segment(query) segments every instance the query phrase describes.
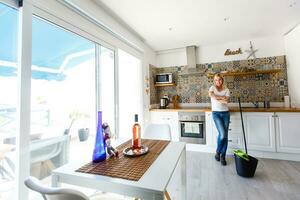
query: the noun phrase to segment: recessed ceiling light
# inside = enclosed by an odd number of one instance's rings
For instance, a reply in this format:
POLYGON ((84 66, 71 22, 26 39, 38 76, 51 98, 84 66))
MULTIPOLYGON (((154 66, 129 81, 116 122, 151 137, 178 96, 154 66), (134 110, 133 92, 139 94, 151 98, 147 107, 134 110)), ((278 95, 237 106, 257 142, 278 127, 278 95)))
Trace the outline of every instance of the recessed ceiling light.
POLYGON ((294 1, 290 3, 289 6, 290 7, 294 7, 296 5, 296 1, 294 1))
POLYGON ((229 17, 225 17, 223 20, 226 22, 227 21, 229 21, 229 17))

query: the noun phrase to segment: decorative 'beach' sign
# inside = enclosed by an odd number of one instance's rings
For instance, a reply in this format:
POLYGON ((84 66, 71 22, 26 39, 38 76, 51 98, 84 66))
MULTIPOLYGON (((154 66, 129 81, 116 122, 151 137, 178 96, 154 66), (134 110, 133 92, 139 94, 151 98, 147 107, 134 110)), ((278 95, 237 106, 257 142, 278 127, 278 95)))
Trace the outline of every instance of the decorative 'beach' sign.
POLYGON ((240 47, 238 50, 232 51, 229 49, 226 50, 224 54, 226 56, 231 55, 242 54, 242 51, 240 47))

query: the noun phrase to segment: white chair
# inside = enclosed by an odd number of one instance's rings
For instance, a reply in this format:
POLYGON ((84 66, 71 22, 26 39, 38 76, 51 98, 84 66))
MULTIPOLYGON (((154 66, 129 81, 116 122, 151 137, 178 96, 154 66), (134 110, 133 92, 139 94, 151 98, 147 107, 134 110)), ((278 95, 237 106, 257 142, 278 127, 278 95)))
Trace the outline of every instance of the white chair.
POLYGON ((76 190, 67 188, 61 188, 47 187, 43 185, 42 184, 37 178, 30 176, 31 177, 27 178, 24 182, 26 186, 32 190, 37 192, 39 193, 43 196, 44 200, 89 200, 89 197, 82 193, 76 190))
POLYGON ((172 139, 171 135, 170 126, 167 124, 157 124, 151 123, 153 124, 150 124, 146 127, 143 138, 148 139, 168 140, 170 140, 172 139))

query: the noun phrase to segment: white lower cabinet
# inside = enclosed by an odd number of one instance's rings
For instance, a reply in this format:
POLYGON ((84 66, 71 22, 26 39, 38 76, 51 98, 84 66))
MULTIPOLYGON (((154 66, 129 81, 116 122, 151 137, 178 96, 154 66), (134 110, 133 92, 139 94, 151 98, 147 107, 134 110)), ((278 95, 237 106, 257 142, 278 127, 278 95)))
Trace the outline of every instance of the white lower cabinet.
MULTIPOLYGON (((244 112, 243 114, 244 126, 247 144, 248 149, 260 152, 294 153, 300 153, 300 113, 282 112, 277 113, 271 112, 244 112)), ((228 139, 228 149, 244 149, 243 135, 240 114, 239 112, 231 112, 228 139)), ((155 111, 151 112, 151 123, 165 123, 170 125, 173 141, 179 141, 179 133, 178 112, 168 112, 164 111, 160 112, 155 111)), ((205 112, 206 122, 206 145, 215 148, 217 143, 217 137, 218 133, 212 117, 212 112, 205 112)))
POLYGON ((215 133, 214 135, 215 129, 212 118, 212 113, 210 112, 206 112, 205 115, 205 128, 206 140, 206 144, 209 146, 214 146, 215 142, 215 133))
POLYGON ((275 132, 274 113, 266 112, 251 112, 247 113, 243 113, 244 125, 246 136, 247 146, 249 150, 264 151, 276 152, 275 136, 275 132))
POLYGON ((300 114, 298 113, 285 113, 281 112, 283 113, 276 113, 276 118, 275 116, 276 122, 276 132, 277 146, 277 150, 278 152, 289 153, 300 153, 300 114))
POLYGON ((172 141, 179 141, 179 123, 178 112, 169 112, 163 111, 161 112, 157 111, 153 111, 151 112, 150 113, 151 119, 151 123, 165 124, 169 124, 171 131, 172 141))
POLYGON ((243 149, 244 147, 243 139, 243 135, 241 121, 240 114, 236 112, 231 112, 230 115, 230 119, 228 135, 228 148, 231 149, 243 149))
MULTIPOLYGON (((243 148, 243 140, 241 124, 240 117, 237 113, 230 113, 230 120, 228 138, 228 148, 231 149, 238 149, 243 148)), ((215 147, 217 146, 217 140, 218 132, 212 117, 212 113, 210 112, 206 112, 206 136, 207 136, 206 140, 208 145, 215 147)))
MULTIPOLYGON (((292 153, 300 153, 300 113, 286 113, 282 112, 278 113, 268 112, 243 112, 244 127, 245 131, 248 150, 251 150, 265 152, 292 153)), ((228 145, 228 149, 244 149, 243 135, 242 130, 242 126, 241 122, 240 113, 236 112, 232 112, 229 126, 228 145)), ((212 146, 216 146, 217 136, 217 131, 213 121, 211 111, 206 114, 207 137, 211 134, 211 139, 207 138, 207 142, 208 140, 212 146)))
MULTIPOLYGON (((274 113, 262 112, 258 113, 254 112, 244 112, 243 115, 244 126, 248 150, 264 151, 275 152, 276 150, 275 136, 274 113)), ((244 141, 242 127, 241 117, 239 112, 230 112, 230 120, 228 136, 228 149, 244 149, 244 141)), ((218 133, 214 123, 210 112, 206 115, 207 125, 207 130, 206 131, 212 135, 211 142, 212 146, 216 146, 218 133)), ((210 141, 209 139, 206 140, 210 141)))

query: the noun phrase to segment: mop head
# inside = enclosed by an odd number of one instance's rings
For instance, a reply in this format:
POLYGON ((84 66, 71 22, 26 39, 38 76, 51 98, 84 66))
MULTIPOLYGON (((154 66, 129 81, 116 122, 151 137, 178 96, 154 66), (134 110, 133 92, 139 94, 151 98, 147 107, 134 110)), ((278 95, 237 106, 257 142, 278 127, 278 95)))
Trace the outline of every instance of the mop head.
POLYGON ((250 160, 248 154, 241 150, 234 150, 234 154, 237 156, 238 156, 247 161, 249 161, 250 160))

